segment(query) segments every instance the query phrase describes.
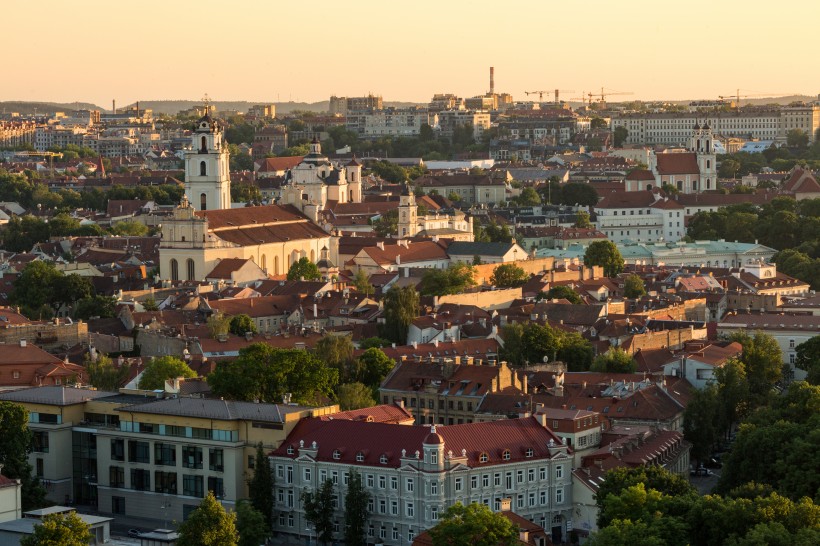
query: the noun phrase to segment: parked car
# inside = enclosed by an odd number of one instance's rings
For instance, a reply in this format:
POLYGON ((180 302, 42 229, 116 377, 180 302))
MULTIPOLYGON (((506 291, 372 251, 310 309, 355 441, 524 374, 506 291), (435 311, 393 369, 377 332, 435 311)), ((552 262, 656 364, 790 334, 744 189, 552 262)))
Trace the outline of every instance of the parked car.
POLYGON ((722 464, 719 459, 718 457, 712 457, 705 462, 704 465, 707 468, 719 469, 722 468, 722 464))
POLYGON ((134 528, 128 530, 127 534, 129 537, 136 538, 140 538, 142 534, 142 532, 136 529, 132 529, 134 528))
POLYGON ((702 465, 697 468, 690 467, 690 476, 708 476, 713 474, 712 471, 702 465))

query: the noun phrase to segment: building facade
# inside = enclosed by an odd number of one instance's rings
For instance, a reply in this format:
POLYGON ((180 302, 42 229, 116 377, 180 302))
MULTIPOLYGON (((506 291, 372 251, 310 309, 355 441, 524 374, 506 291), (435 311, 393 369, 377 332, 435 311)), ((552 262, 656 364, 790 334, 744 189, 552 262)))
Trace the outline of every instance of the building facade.
POLYGON ((185 192, 189 201, 198 211, 227 209, 231 207, 229 156, 227 145, 223 145, 223 133, 219 124, 208 116, 204 116, 198 121, 192 137, 192 148, 185 153, 185 192))

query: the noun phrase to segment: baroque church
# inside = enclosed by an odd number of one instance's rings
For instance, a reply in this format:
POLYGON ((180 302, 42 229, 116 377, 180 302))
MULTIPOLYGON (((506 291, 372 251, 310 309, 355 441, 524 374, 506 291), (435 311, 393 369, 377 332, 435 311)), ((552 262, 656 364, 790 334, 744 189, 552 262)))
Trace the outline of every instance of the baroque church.
MULTIPOLYGON (((221 126, 207 114, 197 121, 192 137, 192 145, 185 158, 185 196, 170 218, 164 219, 161 228, 161 242, 159 252, 160 278, 173 281, 184 280, 201 281, 223 260, 229 258, 250 259, 270 275, 286 274, 292 263, 305 256, 314 262, 329 249, 332 258, 336 258, 334 250, 336 246, 334 239, 303 213, 304 207, 291 204, 231 208, 229 161, 229 154, 221 126)), ((335 185, 346 192, 344 196, 323 190, 326 195, 361 199, 361 165, 355 173, 358 186, 349 187, 346 176, 343 184, 335 185)), ((317 157, 321 153, 317 146, 316 153, 307 163, 317 172, 322 168, 326 178, 338 181, 338 176, 317 157)), ((309 180, 307 176, 300 175, 300 179, 309 180)), ((309 167, 301 169, 307 173, 309 167)), ((304 200, 294 204, 302 205, 304 200)))
POLYGON ((447 212, 437 212, 420 216, 418 214, 418 208, 413 191, 408 184, 405 184, 401 195, 398 213, 397 234, 399 238, 419 236, 419 237, 442 238, 450 239, 454 241, 474 241, 473 218, 458 210, 454 210, 447 212))
POLYGON ((687 151, 679 152, 651 153, 649 160, 649 168, 633 170, 626 178, 625 183, 626 191, 643 191, 655 188, 661 188, 668 183, 683 194, 694 194, 717 189, 717 175, 716 154, 714 144, 715 139, 707 120, 702 125, 698 123, 694 126, 687 151))

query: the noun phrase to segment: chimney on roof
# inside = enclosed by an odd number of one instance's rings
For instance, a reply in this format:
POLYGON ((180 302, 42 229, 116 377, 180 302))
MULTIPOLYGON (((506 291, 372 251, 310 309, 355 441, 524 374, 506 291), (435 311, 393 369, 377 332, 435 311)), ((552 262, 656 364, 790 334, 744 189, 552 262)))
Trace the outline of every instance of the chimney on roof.
POLYGON ((23 339, 20 339, 19 341, 20 347, 21 347, 25 348, 27 345, 27 340, 23 339))
POLYGON ((382 241, 380 241, 376 243, 377 248, 378 248, 383 251, 384 249, 384 242, 382 241))
POLYGON ((500 500, 500 511, 503 512, 511 512, 511 503, 512 499, 510 498, 504 498, 500 500))

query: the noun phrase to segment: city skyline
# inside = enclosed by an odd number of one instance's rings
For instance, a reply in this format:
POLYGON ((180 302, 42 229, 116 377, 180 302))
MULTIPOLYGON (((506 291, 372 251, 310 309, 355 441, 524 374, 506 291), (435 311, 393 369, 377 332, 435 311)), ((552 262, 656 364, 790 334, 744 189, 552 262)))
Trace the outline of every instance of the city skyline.
POLYGON ((811 65, 812 36, 795 28, 797 21, 820 15, 820 5, 809 1, 792 2, 792 9, 775 11, 761 2, 725 2, 715 5, 696 0, 679 9, 641 0, 613 4, 592 0, 579 9, 512 1, 502 13, 480 8, 486 3, 451 2, 444 6, 424 0, 413 4, 413 12, 396 5, 363 0, 342 11, 332 1, 316 0, 310 7, 248 2, 241 11, 213 2, 142 2, 140 11, 95 0, 79 0, 68 11, 62 3, 44 1, 45 9, 36 11, 22 3, 6 7, 7 21, 21 21, 5 30, 10 43, 35 43, 31 51, 6 58, 6 80, 0 88, 1 101, 92 102, 106 109, 113 99, 123 105, 140 100, 197 100, 206 93, 216 101, 243 100, 254 102, 319 102, 332 95, 356 96, 374 92, 392 101, 427 102, 434 93, 450 92, 466 97, 489 92, 489 66, 495 66, 495 90, 525 101, 525 91, 562 89, 564 100, 602 89, 633 93, 614 100, 711 99, 734 94, 772 96, 798 94, 815 95, 820 89, 820 74, 805 69, 811 65), (785 74, 774 82, 762 79, 762 66, 785 74), (34 19, 45 11, 52 15, 44 20, 34 19))

